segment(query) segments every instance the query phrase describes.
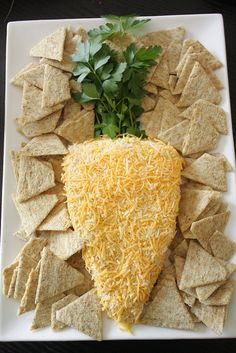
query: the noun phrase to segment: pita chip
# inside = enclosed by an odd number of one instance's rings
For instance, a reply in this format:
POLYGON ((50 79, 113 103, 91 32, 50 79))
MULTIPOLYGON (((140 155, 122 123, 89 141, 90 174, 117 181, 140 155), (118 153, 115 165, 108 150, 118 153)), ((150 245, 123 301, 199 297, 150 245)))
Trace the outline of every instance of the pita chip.
POLYGON ((214 192, 214 195, 213 193, 212 198, 208 205, 205 209, 200 215, 197 219, 198 220, 215 215, 217 213, 222 213, 220 212, 219 212, 220 206, 221 208, 221 203, 220 199, 221 197, 221 193, 219 192, 214 192))
POLYGON ((57 311, 61 309, 71 303, 78 298, 77 296, 73 294, 70 294, 68 295, 56 302, 52 304, 51 319, 51 328, 54 330, 59 330, 65 327, 67 326, 56 319, 56 311, 57 311))
POLYGON ((60 183, 56 183, 56 185, 52 188, 44 192, 43 194, 48 195, 56 195, 58 200, 57 204, 60 204, 65 202, 66 201, 66 197, 64 188, 64 184, 60 183))
POLYGON ((217 260, 194 241, 190 241, 190 242, 185 263, 180 283, 180 289, 195 287, 227 279, 226 278, 226 271, 224 267, 217 260))
POLYGON ((203 300, 203 304, 208 305, 227 305, 230 303, 230 299, 231 299, 234 287, 234 281, 230 280, 228 280, 221 286, 208 298, 204 301, 203 300))
POLYGON ((18 309, 18 315, 20 315, 24 313, 35 309, 36 305, 35 303, 35 299, 38 282, 39 273, 40 269, 40 260, 36 268, 31 269, 31 271, 28 278, 23 296, 21 299, 20 305, 18 309))
POLYGON ((55 181, 61 183, 62 183, 61 174, 62 176, 63 170, 62 164, 63 158, 62 156, 52 156, 47 159, 52 165, 54 171, 55 181))
POLYGON ((226 114, 224 110, 219 106, 212 103, 208 101, 203 99, 199 99, 189 107, 179 114, 182 118, 192 119, 194 115, 193 114, 195 108, 197 108, 203 119, 208 119, 213 125, 219 133, 223 134, 227 134, 228 132, 226 114))
POLYGON ((150 80, 150 82, 156 85, 157 86, 167 89, 169 88, 168 81, 169 77, 169 73, 167 57, 165 54, 163 54, 160 59, 159 63, 158 63, 154 72, 150 80))
POLYGON ((196 286, 196 290, 197 296, 200 302, 203 302, 207 300, 212 294, 213 293, 220 287, 225 283, 225 280, 221 281, 220 281, 213 283, 208 284, 203 286, 197 287, 196 286))
POLYGON ((224 323, 226 314, 226 306, 208 306, 197 302, 191 309, 191 310, 197 317, 202 322, 208 327, 214 331, 217 335, 221 335, 223 332, 224 323))
POLYGON ((188 241, 187 243, 186 239, 183 239, 181 243, 172 251, 171 256, 171 260, 172 258, 173 260, 174 256, 179 256, 183 258, 185 258, 187 253, 188 247, 188 241))
POLYGON ((173 95, 174 94, 176 93, 174 92, 177 81, 177 76, 175 75, 170 75, 169 78, 168 82, 170 91, 173 95))
POLYGON ((30 156, 36 156, 55 155, 63 155, 68 153, 67 149, 66 148, 58 136, 54 134, 46 134, 41 136, 35 137, 26 144, 21 150, 22 154, 30 156))
POLYGON ((158 134, 158 137, 165 142, 169 142, 172 146, 176 148, 177 150, 182 151, 183 144, 185 136, 189 128, 189 123, 187 119, 184 120, 173 126, 167 130, 163 131, 158 134))
POLYGON ((183 45, 181 53, 181 57, 183 57, 183 56, 190 47, 192 47, 192 51, 195 53, 202 53, 209 66, 212 70, 218 69, 218 68, 222 67, 222 63, 212 54, 202 45, 199 41, 191 39, 185 39, 183 43, 183 45))
POLYGON ((30 56, 38 57, 42 57, 55 60, 62 61, 63 59, 64 44, 66 36, 66 28, 63 27, 61 28, 44 38, 38 43, 30 50, 30 56))
POLYGON ((212 83, 212 82, 203 68, 197 61, 195 63, 191 72, 184 88, 182 92, 181 97, 177 104, 178 107, 187 107, 189 106, 199 99, 204 99, 216 104, 219 104, 221 101, 221 95, 212 83))
POLYGON ((24 82, 23 75, 26 72, 32 68, 34 68, 36 65, 32 63, 28 63, 30 64, 27 64, 24 68, 14 75, 14 76, 10 81, 10 83, 14 85, 19 87, 23 87, 24 82))
POLYGON ((62 204, 57 205, 49 214, 46 218, 38 228, 37 230, 42 231, 65 231, 70 227, 72 226, 70 218, 67 209, 66 205, 62 203, 62 204))
POLYGON ((21 118, 23 123, 33 122, 41 119, 51 114, 56 111, 60 110, 64 106, 62 104, 58 104, 50 107, 45 107, 43 108, 41 104, 42 102, 42 91, 38 88, 32 85, 25 81, 24 83, 23 90, 23 95, 21 107, 21 118))
POLYGON ((66 260, 77 252, 81 250, 87 240, 82 238, 81 237, 78 233, 69 229, 69 230, 62 232, 64 231, 58 232, 60 231, 54 232, 47 232, 46 234, 46 238, 48 241, 48 245, 50 250, 59 258, 63 260, 66 260))
POLYGON ((211 199, 214 194, 212 191, 204 190, 199 190, 189 189, 183 186, 181 190, 181 198, 179 208, 179 212, 178 219, 180 228, 182 232, 186 231, 204 210, 207 206, 211 199))
POLYGON ((49 65, 45 65, 44 82, 43 86, 42 103, 42 107, 52 107, 67 100, 71 98, 69 84, 69 80, 68 76, 59 69, 56 68, 49 65))
MULTIPOLYGON (((181 52, 180 59, 178 64, 176 68, 176 71, 177 77, 180 77, 182 71, 187 59, 189 56, 189 55, 194 53, 194 51, 193 47, 189 47, 186 52, 185 52, 183 56, 182 54, 182 50, 181 52)), ((183 47, 182 48, 183 50, 183 47)))
POLYGON ((63 113, 64 120, 71 119, 76 119, 77 115, 81 112, 81 105, 72 98, 66 102, 66 103, 64 107, 64 115, 63 113))
POLYGON ((166 89, 162 89, 164 90, 160 90, 159 95, 164 98, 170 101, 171 103, 176 104, 180 97, 180 95, 174 95, 168 90, 166 89))
POLYGON ((49 326, 51 325, 52 305, 54 303, 55 303, 60 300, 64 297, 64 293, 62 293, 50 298, 49 297, 46 301, 42 302, 36 304, 36 308, 34 314, 33 320, 31 324, 30 329, 33 330, 49 326))
POLYGON ((16 281, 18 269, 18 265, 14 270, 13 273, 10 283, 7 295, 8 298, 10 298, 14 296, 15 288, 16 281))
POLYGON ((171 328, 192 330, 194 327, 194 323, 190 314, 187 308, 184 303, 182 298, 177 288, 174 277, 169 277, 162 278, 158 281, 157 288, 154 299, 147 307, 142 318, 141 317, 140 323, 154 326, 171 328))
POLYGON ((154 109, 154 108, 156 104, 156 103, 155 99, 154 99, 148 95, 145 95, 143 99, 142 98, 142 103, 141 105, 144 111, 146 112, 154 109))
POLYGON ((64 71, 70 72, 72 73, 76 67, 76 63, 72 61, 70 55, 74 52, 76 45, 77 41, 81 39, 78 37, 80 36, 76 35, 73 36, 72 31, 67 29, 66 32, 66 36, 65 40, 63 56, 62 61, 60 61, 52 59, 42 58, 39 62, 44 63, 52 66, 64 71))
POLYGON ((158 92, 157 86, 149 82, 150 83, 146 83, 144 86, 144 88, 146 92, 154 95, 157 96, 158 92))
POLYGON ((54 186, 55 186, 54 176, 54 172, 51 165, 46 164, 35 158, 22 155, 20 159, 19 177, 17 185, 17 201, 21 202, 25 201, 33 197, 38 195, 54 186))
POLYGON ((19 129, 26 137, 30 138, 42 135, 43 134, 49 133, 54 131, 61 115, 62 110, 58 110, 58 111, 51 114, 47 116, 46 117, 36 121, 25 123, 24 124, 24 120, 20 119, 16 119, 17 124, 19 129))
POLYGON ((28 277, 32 269, 36 267, 37 266, 37 262, 31 257, 27 255, 22 255, 24 256, 20 256, 17 270, 17 274, 15 286, 14 298, 16 299, 20 299, 23 297, 25 290, 28 277))
POLYGON ((56 320, 61 322, 68 326, 75 328, 79 330, 86 335, 87 335, 98 341, 102 341, 102 332, 103 328, 102 317, 102 312, 101 305, 97 296, 95 288, 88 292, 74 301, 56 312, 56 320))
POLYGON ((24 244, 23 248, 21 249, 20 254, 21 256, 25 256, 26 255, 32 258, 37 262, 40 260, 41 256, 41 252, 44 247, 44 245, 45 247, 47 242, 45 239, 37 238, 32 238, 24 244))
POLYGON ((182 47, 183 37, 182 38, 178 38, 172 41, 168 47, 166 51, 167 54, 168 66, 170 74, 172 74, 176 73, 176 69, 177 65, 178 65, 182 47))
POLYGON ((145 114, 151 113, 150 116, 148 115, 143 116, 140 120, 141 120, 141 126, 143 126, 147 135, 154 138, 157 137, 159 132, 160 132, 162 119, 163 113, 165 106, 165 99, 164 99, 161 97, 160 97, 152 113, 150 112, 149 112, 145 114), (146 124, 146 129, 145 127, 146 124))
POLYGON ((227 183, 225 170, 224 165, 221 160, 216 157, 206 153, 196 160, 189 166, 182 171, 182 175, 187 178, 209 186, 216 190, 221 191, 227 191, 227 183))
MULTIPOLYGON (((178 287, 179 288, 183 271, 185 263, 185 259, 183 257, 176 255, 174 257, 174 263, 176 278, 177 285, 178 287)), ((195 288, 186 288, 181 291, 181 292, 189 295, 194 298, 198 297, 197 296, 195 288)))
POLYGON ((67 119, 55 130, 55 134, 56 133, 72 143, 81 143, 94 137, 94 120, 95 118, 94 111, 82 111, 77 115, 77 119, 67 119))
POLYGON ((41 194, 22 203, 18 202, 15 197, 13 199, 19 214, 22 222, 22 226, 28 235, 32 234, 42 222, 57 203, 58 199, 56 195, 51 195, 41 194))
POLYGON ((209 244, 212 251, 213 255, 221 259, 228 261, 236 251, 236 246, 235 242, 232 241, 222 233, 217 230, 216 230, 209 240, 209 244))
POLYGON ((37 64, 39 65, 33 67, 22 73, 22 79, 28 82, 28 83, 41 89, 43 89, 44 75, 44 65, 40 64, 37 64))
POLYGON ((36 304, 63 292, 80 284, 84 281, 84 276, 80 272, 73 268, 64 261, 60 259, 55 255, 45 246, 41 254, 41 264, 38 285, 36 295, 36 304))
POLYGON ((14 262, 4 268, 3 271, 2 275, 3 281, 3 292, 6 297, 7 297, 10 286, 14 271, 17 267, 18 265, 18 261, 14 261, 14 262))
POLYGON ((169 101, 167 100, 164 101, 164 106, 162 119, 161 126, 161 132, 165 131, 169 129, 174 126, 183 121, 184 120, 177 115, 179 115, 179 111, 177 107, 169 101))
POLYGON ((188 132, 185 136, 183 147, 183 155, 190 155, 194 153, 207 151, 211 150, 215 148, 217 144, 219 136, 218 132, 212 124, 211 121, 205 118, 203 124, 203 118, 200 111, 196 108, 193 113, 193 117, 190 121, 190 124, 188 132))
POLYGON ((143 45, 148 46, 159 45, 164 49, 165 49, 169 46, 172 41, 178 39, 182 39, 184 38, 185 30, 183 27, 176 27, 171 29, 158 31, 152 32, 150 32, 140 37, 140 39, 143 45))
POLYGON ((217 230, 221 232, 223 232, 229 219, 230 213, 228 210, 227 212, 218 214, 193 222, 190 229, 191 231, 199 242, 207 251, 211 252, 211 248, 209 242, 210 238, 214 233, 217 230))

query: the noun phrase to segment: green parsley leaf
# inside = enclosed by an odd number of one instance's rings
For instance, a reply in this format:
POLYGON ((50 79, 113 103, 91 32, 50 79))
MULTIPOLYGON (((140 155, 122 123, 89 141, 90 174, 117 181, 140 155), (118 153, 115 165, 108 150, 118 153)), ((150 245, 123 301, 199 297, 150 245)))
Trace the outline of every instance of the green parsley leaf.
POLYGON ((117 134, 118 132, 119 134, 119 129, 116 125, 110 124, 109 124, 102 129, 103 134, 108 136, 112 138, 114 138, 117 134))
POLYGON ((100 95, 95 84, 93 83, 82 83, 82 90, 86 96, 87 96, 93 99, 99 99, 100 97, 100 95))

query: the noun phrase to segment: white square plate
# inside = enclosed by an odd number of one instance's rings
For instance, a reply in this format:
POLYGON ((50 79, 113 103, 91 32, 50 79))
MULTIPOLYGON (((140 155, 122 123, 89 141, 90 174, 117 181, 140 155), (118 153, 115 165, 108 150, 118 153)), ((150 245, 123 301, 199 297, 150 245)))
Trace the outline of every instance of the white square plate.
MULTIPOLYGON (((29 56, 29 49, 42 38, 62 26, 75 26, 80 23, 87 29, 95 27, 103 23, 102 19, 68 19, 63 20, 52 20, 34 21, 12 22, 8 24, 7 33, 6 74, 6 98, 4 159, 3 186, 2 211, 1 269, 12 261, 24 243, 12 235, 20 227, 20 220, 11 198, 11 194, 15 191, 16 187, 9 156, 10 150, 14 149, 18 150, 23 138, 16 130, 14 119, 19 116, 21 103, 22 91, 9 83, 11 77, 32 60, 29 56)), ((177 26, 184 26, 186 30, 186 37, 196 39, 202 42, 224 65, 217 73, 222 81, 225 88, 221 91, 223 99, 221 105, 227 113, 229 135, 221 137, 218 150, 224 153, 235 169, 235 162, 229 94, 226 55, 223 21, 222 16, 218 14, 209 14, 205 15, 194 15, 151 17, 151 21, 145 27, 146 32, 169 28, 177 26)), ((2 294, 2 287, 1 285, 0 312, 0 340, 8 341, 87 340, 88 337, 74 329, 66 329, 55 333, 49 328, 42 329, 34 332, 30 332, 29 328, 34 312, 27 313, 17 318, 17 308, 18 304, 15 300, 5 298, 2 294)), ((104 339, 175 339, 208 338, 217 337, 211 331, 203 327, 199 327, 195 332, 169 329, 146 326, 135 326, 133 336, 126 332, 121 331, 114 322, 104 317, 104 339)), ((236 317, 236 290, 230 305, 228 317, 222 337, 236 337, 235 321, 236 317)), ((236 193, 235 172, 228 173, 228 183, 229 191, 224 194, 224 199, 229 203, 233 216, 236 210, 236 193)), ((230 237, 236 241, 236 217, 231 216, 226 232, 230 237)), ((236 263, 236 256, 231 260, 236 263)))

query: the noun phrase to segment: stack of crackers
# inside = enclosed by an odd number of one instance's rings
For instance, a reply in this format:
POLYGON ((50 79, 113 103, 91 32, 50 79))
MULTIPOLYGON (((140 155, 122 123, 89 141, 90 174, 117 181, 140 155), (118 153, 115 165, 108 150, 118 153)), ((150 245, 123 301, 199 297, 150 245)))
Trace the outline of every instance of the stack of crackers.
MULTIPOLYGON (((227 172, 233 170, 224 155, 213 153, 221 134, 227 134, 227 121, 225 111, 217 105, 221 102, 220 90, 223 86, 214 71, 223 65, 198 41, 184 38, 185 30, 181 27, 150 33, 138 39, 143 45, 161 45, 163 49, 160 60, 149 73, 146 85, 147 94, 143 101, 144 112, 140 118, 141 125, 148 136, 161 139, 175 147, 184 157, 185 165, 182 175, 181 198, 176 235, 170 249, 169 264, 162 272, 140 319, 140 323, 163 327, 193 330, 197 322, 202 322, 218 334, 222 333, 233 288, 233 281, 230 277, 236 266, 228 261, 236 249, 235 245, 224 232, 230 213, 228 206, 221 200, 221 192, 227 191, 227 172)), ((102 309, 90 276, 86 270, 81 254, 83 243, 80 236, 73 230, 66 204, 66 198, 61 177, 63 156, 68 153, 68 145, 91 139, 94 135, 94 118, 93 103, 78 104, 71 97, 71 92, 80 91, 80 86, 74 80, 70 80, 75 64, 69 59, 78 41, 86 39, 88 33, 80 27, 74 31, 69 28, 60 28, 37 44, 30 51, 30 56, 39 57, 41 61, 29 65, 14 76, 11 82, 15 85, 23 88, 21 116, 16 119, 17 129, 30 140, 22 144, 20 151, 11 151, 12 164, 17 186, 13 199, 20 216, 22 225, 15 235, 26 242, 16 259, 3 270, 4 295, 19 300, 18 315, 35 309, 31 330, 51 325, 55 331, 70 325, 97 340, 102 340, 102 309)))

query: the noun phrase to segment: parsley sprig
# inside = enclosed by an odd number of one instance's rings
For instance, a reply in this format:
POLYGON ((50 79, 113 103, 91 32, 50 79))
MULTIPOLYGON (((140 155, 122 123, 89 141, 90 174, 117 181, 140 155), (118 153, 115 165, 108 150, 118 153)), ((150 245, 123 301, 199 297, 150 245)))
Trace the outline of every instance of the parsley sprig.
POLYGON ((101 16, 104 18, 112 21, 115 23, 107 23, 91 30, 88 33, 90 38, 95 38, 99 37, 101 41, 102 40, 108 39, 110 37, 115 34, 118 35, 122 36, 126 34, 130 31, 135 30, 141 27, 146 23, 150 21, 150 19, 144 19, 140 20, 136 18, 136 15, 123 16, 107 15, 105 16, 101 16))
POLYGON ((141 101, 146 93, 144 89, 145 79, 150 67, 155 64, 156 59, 160 53, 161 48, 156 46, 152 47, 139 47, 133 42, 123 53, 123 61, 118 60, 119 53, 113 50, 110 46, 102 41, 108 37, 108 33, 105 33, 105 27, 112 29, 113 34, 122 30, 124 34, 130 28, 136 28, 147 22, 147 20, 137 20, 132 17, 119 17, 110 15, 108 18, 119 22, 113 25, 108 23, 101 28, 102 26, 89 32, 89 39, 83 42, 79 42, 74 53, 71 57, 77 64, 73 74, 73 79, 77 80, 81 84, 82 92, 73 94, 74 99, 79 102, 95 102, 95 136, 107 135, 113 138, 117 135, 125 133, 133 134, 137 136, 144 134, 144 132, 140 131, 138 118, 143 111, 141 105, 141 101))

